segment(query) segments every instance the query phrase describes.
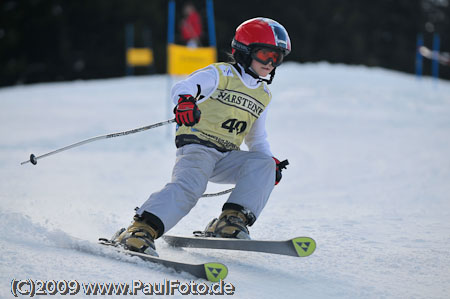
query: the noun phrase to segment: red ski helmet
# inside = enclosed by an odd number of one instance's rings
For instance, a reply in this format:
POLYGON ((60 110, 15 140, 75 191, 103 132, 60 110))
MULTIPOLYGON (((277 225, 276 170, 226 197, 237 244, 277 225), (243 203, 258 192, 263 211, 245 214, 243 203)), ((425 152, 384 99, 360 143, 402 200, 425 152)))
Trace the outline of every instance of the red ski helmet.
POLYGON ((285 56, 289 54, 291 50, 291 44, 289 36, 285 28, 280 24, 272 19, 261 17, 257 17, 244 22, 237 27, 235 35, 231 45, 233 49, 233 53, 237 50, 249 55, 253 49, 260 47, 272 48, 281 52, 285 56))

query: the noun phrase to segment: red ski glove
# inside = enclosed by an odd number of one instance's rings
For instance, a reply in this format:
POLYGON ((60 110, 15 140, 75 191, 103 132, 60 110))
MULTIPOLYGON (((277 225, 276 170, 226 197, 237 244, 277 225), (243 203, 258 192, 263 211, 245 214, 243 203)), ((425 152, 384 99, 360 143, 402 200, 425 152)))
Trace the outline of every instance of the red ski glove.
POLYGON ((276 166, 276 172, 275 185, 277 185, 280 181, 282 177, 282 173, 281 173, 283 169, 286 169, 286 166, 290 164, 289 163, 287 159, 281 162, 276 158, 274 157, 272 158, 275 160, 276 166))
POLYGON ((198 108, 196 104, 196 100, 193 96, 189 95, 180 95, 178 103, 174 109, 175 116, 175 120, 178 125, 193 126, 200 121, 201 112, 198 108))

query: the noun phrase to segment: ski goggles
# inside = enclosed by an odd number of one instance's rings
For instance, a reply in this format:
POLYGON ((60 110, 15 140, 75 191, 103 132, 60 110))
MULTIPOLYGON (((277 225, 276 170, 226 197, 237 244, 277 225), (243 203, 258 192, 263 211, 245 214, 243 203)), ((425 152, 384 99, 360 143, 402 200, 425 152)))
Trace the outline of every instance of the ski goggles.
POLYGON ((270 62, 271 62, 274 67, 280 66, 283 61, 284 56, 281 52, 277 51, 267 48, 258 48, 253 51, 252 52, 251 57, 257 61, 265 65, 266 65, 270 62))

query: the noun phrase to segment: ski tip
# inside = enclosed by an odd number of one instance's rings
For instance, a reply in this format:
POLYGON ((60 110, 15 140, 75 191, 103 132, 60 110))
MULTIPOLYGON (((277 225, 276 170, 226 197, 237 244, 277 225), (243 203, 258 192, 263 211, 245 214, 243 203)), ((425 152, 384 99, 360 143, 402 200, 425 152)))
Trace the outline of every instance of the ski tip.
POLYGON ((292 239, 292 241, 293 245, 299 257, 305 257, 310 255, 314 252, 316 248, 316 244, 315 242, 312 238, 306 237, 300 237, 292 239))
POLYGON ((220 263, 205 263, 204 266, 207 279, 208 280, 212 282, 219 282, 220 280, 224 280, 227 277, 228 273, 228 268, 224 265, 220 263))

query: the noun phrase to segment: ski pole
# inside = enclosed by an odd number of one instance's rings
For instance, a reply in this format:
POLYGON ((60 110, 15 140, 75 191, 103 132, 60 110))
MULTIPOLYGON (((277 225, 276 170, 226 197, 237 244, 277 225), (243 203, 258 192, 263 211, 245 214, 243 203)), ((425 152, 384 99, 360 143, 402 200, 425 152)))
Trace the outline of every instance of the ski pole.
POLYGON ((204 193, 201 197, 203 198, 208 197, 213 197, 220 196, 231 192, 235 189, 234 188, 230 188, 232 189, 228 189, 217 193, 205 194, 204 193))
POLYGON ((20 163, 23 165, 30 162, 34 165, 36 165, 38 160, 48 156, 54 155, 63 151, 89 143, 100 140, 129 135, 144 131, 169 124, 175 122, 175 119, 171 119, 165 121, 146 126, 126 131, 108 134, 90 138, 78 142, 61 148, 47 153, 39 156, 35 156, 34 154, 31 154, 29 160, 20 163))

